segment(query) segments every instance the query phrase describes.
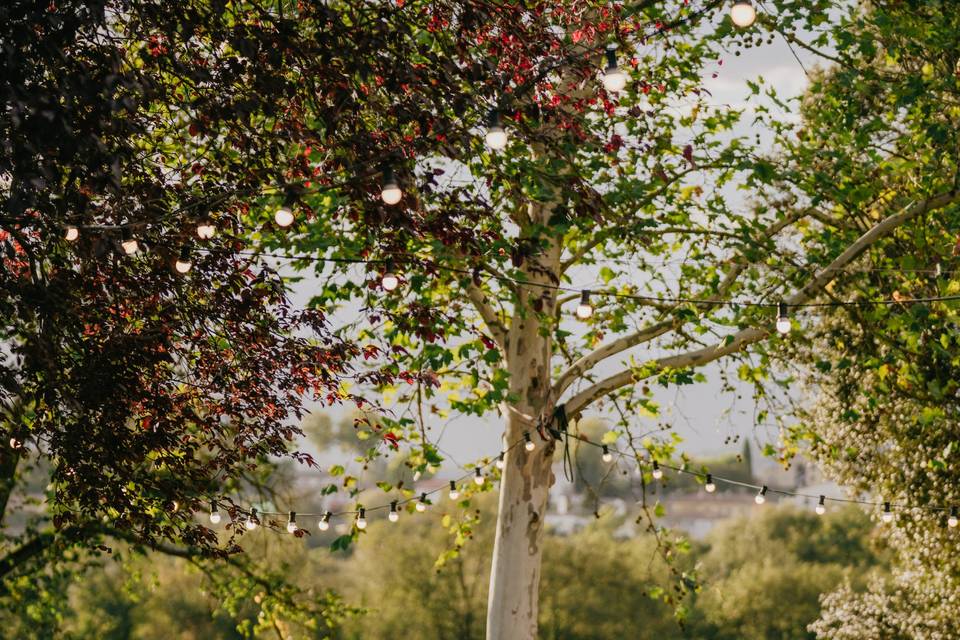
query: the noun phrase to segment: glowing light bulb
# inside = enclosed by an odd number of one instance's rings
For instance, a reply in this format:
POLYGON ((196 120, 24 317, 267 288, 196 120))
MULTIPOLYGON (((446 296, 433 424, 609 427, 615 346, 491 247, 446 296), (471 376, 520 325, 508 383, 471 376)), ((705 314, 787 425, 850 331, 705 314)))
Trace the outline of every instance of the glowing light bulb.
POLYGON ((524 447, 526 451, 531 452, 535 449, 536 445, 531 438, 529 432, 524 432, 524 440, 525 442, 524 447))
POLYGON ((329 529, 330 525, 331 512, 327 511, 323 515, 318 523, 318 530, 325 531, 329 529))
POLYGON ((365 508, 359 508, 357 517, 356 521, 356 525, 357 529, 362 530, 366 529, 367 523, 365 516, 365 508))
POLYGON ((203 219, 196 224, 196 234, 199 239, 205 240, 213 238, 216 233, 216 227, 210 219, 203 219))
POLYGON ((759 491, 755 498, 755 503, 760 505, 765 503, 765 496, 768 489, 765 484, 759 491))
POLYGON ((618 67, 616 56, 616 49, 612 47, 608 47, 606 51, 607 64, 604 70, 603 81, 604 88, 609 92, 613 93, 621 91, 625 88, 627 81, 627 75, 618 67))
POLYGON ((181 274, 185 274, 189 272, 192 266, 189 246, 184 245, 181 249, 178 259, 175 263, 175 270, 181 274))
POLYGON ((499 111, 495 109, 490 112, 488 125, 485 137, 486 144, 493 150, 502 150, 507 144, 508 140, 508 136, 502 124, 499 111))
POLYGON ((730 14, 733 22, 737 27, 744 28, 751 26, 754 22, 756 18, 756 11, 750 0, 736 0, 732 6, 730 14))
POLYGON ((663 472, 659 465, 658 461, 654 460, 652 464, 653 464, 652 477, 656 480, 660 480, 663 476, 663 472))
POLYGON ((291 511, 289 515, 287 526, 287 531, 292 534, 296 532, 298 529, 296 522, 296 513, 291 511))
POLYGON ((948 526, 952 528, 957 527, 960 522, 960 518, 958 518, 958 514, 957 507, 951 507, 950 515, 947 521, 948 526))
POLYGON ((281 227, 289 227, 294 221, 294 215, 291 209, 288 206, 284 205, 277 209, 274 216, 274 219, 277 225, 281 227))
POLYGON ((815 509, 816 515, 821 515, 825 514, 826 510, 825 503, 825 496, 821 495, 819 499, 818 503, 815 509))
POLYGON ((485 480, 483 476, 479 467, 475 469, 474 483, 478 486, 482 486, 485 480))
POLYGON ((69 242, 75 242, 79 237, 79 229, 75 226, 66 226, 64 235, 65 239, 69 242))
POLYGON ((576 313, 577 317, 583 320, 590 318, 594 314, 594 309, 590 302, 590 292, 585 290, 582 293, 580 302, 576 309, 576 313))
POLYGON ((501 470, 505 468, 505 455, 502 451, 498 457, 495 463, 496 467, 501 470))
POLYGON ((399 514, 397 510, 397 501, 392 501, 390 507, 390 511, 388 517, 389 521, 396 523, 399 519, 399 514))
POLYGON ((123 228, 121 246, 126 255, 132 255, 139 251, 139 245, 136 239, 132 237, 130 232, 127 228, 123 228))
POLYGON ((708 493, 712 493, 716 491, 716 486, 713 481, 711 474, 707 474, 706 477, 705 489, 708 493))
POLYGON ((459 498, 460 494, 456 485, 456 481, 451 480, 449 484, 450 487, 448 495, 451 500, 456 500, 459 498))
POLYGON ((603 462, 608 463, 612 461, 613 457, 609 450, 608 445, 603 445, 602 450, 603 452, 601 457, 603 462))
POLYGON ((382 288, 386 291, 394 291, 398 287, 400 282, 399 277, 391 272, 386 272, 381 279, 381 284, 382 288))
POLYGON ((256 513, 256 509, 251 509, 250 513, 245 523, 246 530, 253 530, 257 528, 258 524, 256 513))
POLYGON ((383 172, 383 179, 381 195, 383 202, 389 205, 394 205, 400 202, 403 194, 395 178, 391 168, 385 168, 383 172))
POLYGON ((426 493, 422 493, 418 502, 417 502, 415 507, 418 512, 425 512, 427 508, 426 499, 426 493))
POLYGON ((221 514, 219 513, 218 506, 216 502, 212 502, 209 517, 211 524, 218 524, 221 520, 221 514))
POLYGON ((788 316, 788 311, 787 304, 781 301, 778 305, 778 315, 776 323, 776 330, 783 335, 788 334, 791 330, 791 323, 788 316))
POLYGON ((891 509, 890 502, 884 502, 884 510, 881 516, 881 520, 885 523, 891 523, 894 519, 894 515, 891 509))

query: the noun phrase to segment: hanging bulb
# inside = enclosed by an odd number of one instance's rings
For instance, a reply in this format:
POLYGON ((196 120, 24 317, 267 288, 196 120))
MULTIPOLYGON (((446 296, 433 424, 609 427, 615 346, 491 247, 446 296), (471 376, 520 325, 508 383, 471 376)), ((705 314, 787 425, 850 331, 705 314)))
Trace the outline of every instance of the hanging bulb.
POLYGON ((365 516, 365 509, 361 507, 358 511, 356 522, 356 527, 360 530, 364 530, 367 526, 367 522, 365 516))
POLYGON ((890 502, 884 502, 884 510, 881 516, 881 520, 885 523, 891 523, 894 519, 894 515, 891 509, 890 502))
POLYGON ((500 150, 506 147, 508 139, 507 133, 503 127, 500 114, 497 109, 492 109, 489 116, 488 125, 485 137, 486 144, 493 150, 500 150))
POLYGON ((383 181, 381 195, 382 200, 389 205, 393 205, 399 203, 402 197, 402 192, 394 176, 392 168, 386 167, 383 171, 383 181))
POLYGON ((590 302, 590 293, 587 289, 582 292, 580 303, 576 309, 576 316, 583 320, 590 318, 594 314, 594 309, 590 302))
POLYGON ((383 275, 381 279, 381 287, 387 292, 394 291, 399 285, 400 281, 398 276, 388 270, 383 275))
POLYGON ((389 521, 396 523, 399 519, 399 514, 397 508, 398 502, 395 500, 390 503, 390 511, 388 517, 389 521))
POLYGON ((416 505, 416 510, 421 513, 426 511, 427 507, 426 498, 426 493, 422 493, 419 500, 416 505))
POLYGON ((621 91, 625 88, 627 81, 627 76, 619 67, 617 63, 616 52, 616 48, 611 46, 606 49, 607 64, 604 70, 603 81, 604 88, 609 92, 613 93, 621 91))
POLYGON ((246 530, 253 530, 257 528, 258 524, 256 513, 256 509, 251 509, 250 513, 245 523, 246 530))
POLYGON ((292 534, 296 532, 298 529, 296 522, 296 513, 292 511, 289 514, 287 526, 287 531, 292 534))
POLYGON ((948 527, 955 528, 960 522, 960 518, 958 518, 958 511, 956 506, 950 508, 950 515, 947 521, 948 527))
POLYGON ((70 225, 65 228, 64 235, 65 239, 69 242, 75 242, 79 237, 79 229, 75 226, 70 225))
POLYGON ((474 483, 478 486, 482 486, 485 480, 483 476, 479 467, 475 468, 474 483))
POLYGON ((826 512, 825 501, 825 496, 819 496, 819 501, 815 509, 816 515, 822 515, 826 512))
POLYGON ((274 219, 277 225, 284 228, 290 226, 294 221, 294 215, 291 209, 288 205, 284 204, 275 211, 274 219))
POLYGON ((455 481, 451 480, 449 484, 450 487, 449 492, 449 498, 454 501, 458 499, 460 495, 455 481))
POLYGON ((531 437, 529 432, 524 432, 524 443, 525 441, 524 447, 526 451, 531 452, 535 449, 536 446, 531 437))
POLYGON ((189 272, 192 266, 191 259, 191 252, 188 245, 181 246, 181 248, 178 260, 175 263, 175 270, 181 274, 185 274, 189 272))
POLYGON ((122 233, 121 247, 126 255, 133 255, 140 249, 137 241, 132 235, 128 228, 124 227, 122 233))
POLYGON ((332 515, 330 511, 326 511, 321 518, 318 524, 318 530, 324 531, 328 530, 330 526, 330 519, 332 515))
POLYGON ((706 476, 705 490, 709 493, 715 492, 716 486, 713 481, 712 476, 709 472, 706 476))
POLYGON ((765 496, 768 490, 768 488, 765 484, 759 491, 755 498, 755 503, 760 505, 765 503, 765 496))
POLYGON ((652 476, 654 480, 659 480, 663 477, 663 472, 659 465, 658 461, 654 460, 652 464, 653 465, 652 476))
POLYGON ((791 329, 791 323, 788 314, 788 305, 784 302, 780 302, 778 305, 778 315, 776 323, 776 330, 783 335, 790 333, 791 329))
POLYGON ((505 456, 504 452, 501 452, 496 460, 495 465, 498 469, 503 470, 505 467, 505 456))
POLYGON ((608 445, 603 445, 602 450, 603 452, 601 457, 603 462, 608 463, 612 461, 613 457, 609 449, 608 445))
POLYGON ((751 26, 754 22, 756 18, 756 11, 750 0, 736 0, 732 6, 730 14, 733 22, 737 27, 744 28, 751 26))
POLYGON ((213 238, 216 232, 216 227, 210 218, 204 218, 197 222, 195 231, 198 238, 202 240, 207 240, 213 238))
POLYGON ((211 507, 209 517, 211 524, 218 524, 221 520, 221 515, 218 510, 218 506, 216 502, 212 500, 211 507))

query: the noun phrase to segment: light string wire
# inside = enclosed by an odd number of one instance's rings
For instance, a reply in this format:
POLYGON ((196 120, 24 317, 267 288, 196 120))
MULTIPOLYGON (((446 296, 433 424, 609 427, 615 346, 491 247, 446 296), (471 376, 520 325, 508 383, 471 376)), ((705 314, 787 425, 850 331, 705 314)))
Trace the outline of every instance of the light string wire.
MULTIPOLYGON (((767 485, 746 482, 705 471, 699 471, 661 461, 652 457, 645 459, 633 453, 616 448, 612 445, 595 442, 582 435, 563 430, 551 428, 546 430, 555 435, 550 441, 541 434, 541 440, 558 442, 564 438, 593 447, 616 458, 608 464, 618 464, 623 459, 634 460, 641 471, 652 472, 665 470, 694 477, 710 483, 719 483, 757 491, 759 497, 772 494, 818 501, 818 515, 825 503, 852 504, 881 509, 888 515, 893 508, 899 511, 923 511, 938 514, 950 512, 949 527, 957 527, 958 510, 956 505, 915 504, 885 500, 872 500, 838 497, 775 488, 767 485)), ((327 522, 336 517, 357 516, 361 513, 377 512, 420 501, 448 489, 445 484, 428 491, 415 491, 413 496, 365 508, 358 502, 357 508, 338 511, 325 511, 321 513, 293 511, 285 512, 236 509, 239 514, 248 516, 280 517, 292 514, 309 518, 321 518, 327 522)), ((485 458, 486 462, 477 463, 470 472, 450 481, 457 486, 501 460, 507 463, 506 455, 520 446, 528 446, 531 441, 531 431, 526 431, 522 437, 502 450, 494 458, 485 458)), ((491 478, 483 475, 484 483, 491 478)), ((244 518, 238 518, 233 522, 241 522, 244 518)), ((659 481, 654 475, 654 483, 659 481)))

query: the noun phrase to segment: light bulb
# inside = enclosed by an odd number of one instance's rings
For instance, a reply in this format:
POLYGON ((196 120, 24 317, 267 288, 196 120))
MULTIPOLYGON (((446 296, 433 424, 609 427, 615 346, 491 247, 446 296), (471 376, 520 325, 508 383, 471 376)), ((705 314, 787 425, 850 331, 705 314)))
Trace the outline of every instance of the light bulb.
POLYGON ((399 285, 400 281, 398 276, 390 272, 386 272, 381 279, 381 284, 382 288, 386 291, 394 291, 399 285))
POLYGON ((189 247, 183 246, 181 249, 179 257, 175 264, 175 270, 181 274, 185 274, 189 272, 192 266, 189 247))
POLYGON ((287 525, 287 531, 292 534, 296 532, 298 529, 296 522, 296 516, 295 512, 290 512, 287 525))
POLYGON ((532 440, 530 436, 529 432, 524 432, 524 440, 525 442, 524 447, 526 451, 530 452, 534 450, 536 446, 532 440))
POLYGON ((507 133, 503 127, 498 109, 493 109, 490 113, 485 139, 487 145, 494 150, 500 150, 506 147, 508 139, 507 133))
POLYGON ((448 495, 451 500, 457 500, 460 494, 458 490, 456 485, 456 481, 451 480, 449 485, 450 487, 448 495))
POLYGON ((754 22, 756 18, 756 11, 752 4, 749 0, 736 0, 732 6, 730 14, 733 22, 737 27, 744 28, 751 26, 754 22))
POLYGON ((948 517, 947 523, 949 527, 953 528, 957 527, 958 523, 960 519, 958 519, 958 514, 957 507, 951 507, 950 514, 949 519, 948 517))
POLYGON ((891 523, 894 519, 894 515, 891 509, 890 502, 884 502, 884 510, 881 516, 881 520, 885 523, 891 523))
POLYGON ((381 195, 383 202, 389 205, 393 205, 399 203, 403 194, 394 176, 392 169, 386 167, 383 172, 383 179, 381 195))
POLYGON ((421 513, 426 511, 427 507, 426 500, 426 493, 422 493, 419 500, 416 505, 416 510, 421 513))
POLYGON ((815 509, 816 515, 822 515, 826 512, 825 501, 825 497, 821 495, 819 498, 819 501, 815 509))
POLYGON ((765 496, 767 492, 768 488, 764 485, 759 491, 755 498, 755 503, 760 505, 765 503, 765 496))
POLYGON ((322 531, 328 530, 330 526, 330 522, 331 512, 327 511, 323 515, 318 523, 318 529, 322 531))
POLYGON ((364 530, 367 526, 367 522, 365 516, 365 508, 360 508, 357 515, 356 524, 357 529, 364 530))
POLYGON ((64 235, 65 239, 69 242, 75 242, 79 237, 79 229, 75 226, 66 226, 64 235))
POLYGON ((479 467, 475 469, 474 483, 478 486, 482 486, 484 483, 484 478, 479 467))
POLYGON ((209 517, 211 524, 218 524, 221 520, 221 515, 219 512, 216 502, 212 502, 209 517))
POLYGON ((582 293, 580 302, 576 309, 576 313, 577 317, 583 320, 590 318, 593 314, 594 310, 589 300, 590 292, 585 290, 582 293))
POLYGON ((607 64, 604 70, 603 81, 604 88, 609 92, 613 93, 621 91, 625 88, 627 81, 627 76, 618 66, 616 58, 616 49, 611 47, 606 50, 607 64))
POLYGON ((216 232, 216 227, 210 219, 204 219, 197 223, 196 230, 196 234, 199 239, 207 240, 213 238, 216 232))
POLYGON ((781 301, 778 305, 778 315, 776 323, 776 329, 779 333, 784 335, 789 333, 791 330, 791 323, 788 316, 788 311, 787 304, 781 301))
POLYGON ((608 463, 612 461, 613 457, 607 445, 603 445, 602 450, 603 450, 602 457, 602 462, 608 463))
POLYGON ((496 467, 501 470, 505 468, 505 455, 502 451, 498 457, 495 463, 496 467))
POLYGON ((294 215, 290 208, 284 205, 279 207, 275 213, 274 218, 277 225, 281 227, 288 227, 294 222, 294 215))
POLYGON ((124 229, 121 246, 126 255, 133 255, 139 250, 139 246, 137 240, 131 236, 128 230, 124 229))
POLYGON ((390 511, 388 517, 389 521, 396 523, 399 519, 399 514, 397 510, 397 501, 392 501, 390 507, 390 511))
POLYGON ((245 523, 246 530, 252 530, 256 529, 258 525, 256 515, 256 509, 252 509, 245 523))
POLYGON ((652 477, 656 480, 660 480, 663 476, 663 472, 658 463, 658 461, 654 460, 653 463, 652 477))
POLYGON ((705 489, 708 493, 712 493, 716 490, 716 486, 713 482, 711 474, 707 474, 706 477, 705 489))

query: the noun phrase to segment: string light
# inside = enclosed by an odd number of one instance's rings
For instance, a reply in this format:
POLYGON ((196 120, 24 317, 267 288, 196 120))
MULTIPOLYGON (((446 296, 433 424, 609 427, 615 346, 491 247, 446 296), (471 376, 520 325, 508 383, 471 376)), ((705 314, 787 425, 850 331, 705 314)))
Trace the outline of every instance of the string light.
POLYGON ((134 255, 139 249, 139 245, 136 239, 132 235, 128 228, 124 227, 121 236, 121 247, 126 255, 134 255))
POLYGON ((759 505, 764 504, 766 499, 765 496, 769 488, 764 484, 757 494, 755 498, 755 503, 759 505))
POLYGON ((381 276, 381 287, 386 291, 390 292, 395 290, 399 285, 400 281, 398 276, 392 272, 388 270, 381 276))
POLYGON ((825 501, 825 496, 821 495, 820 494, 818 503, 815 509, 816 515, 822 515, 826 512, 825 501))
POLYGON ((524 440, 524 447, 526 451, 531 452, 535 449, 536 446, 531 437, 529 432, 524 432, 523 436, 524 440))
POLYGON ((788 314, 788 305, 784 302, 780 302, 778 305, 778 314, 776 324, 776 330, 783 335, 790 333, 791 329, 791 323, 788 314))
POLYGON ((76 241, 79 237, 79 229, 75 226, 70 225, 65 228, 64 237, 68 242, 72 242, 76 241))
POLYGON ((218 506, 216 502, 212 501, 210 510, 209 519, 212 524, 218 524, 221 520, 221 515, 218 510, 218 506))
POLYGON ((704 487, 707 492, 712 494, 716 490, 716 486, 713 481, 712 475, 708 473, 706 476, 706 482, 704 487))
POLYGON ((286 203, 277 209, 274 215, 275 224, 282 228, 289 227, 294 221, 294 215, 292 209, 286 203))
POLYGON ((481 486, 484 484, 485 480, 482 474, 480 467, 475 468, 474 482, 477 486, 481 486))
POLYGON ((258 524, 256 513, 256 509, 251 509, 251 510, 245 523, 246 530, 253 530, 257 528, 258 524))
POLYGON ((603 445, 602 450, 602 455, 601 457, 603 462, 607 463, 612 462, 613 456, 609 449, 608 445, 603 445))
POLYGON ((419 512, 425 512, 427 508, 427 493, 421 493, 419 500, 416 504, 415 508, 419 512))
POLYGON ((395 178, 392 168, 386 166, 383 170, 383 179, 381 195, 383 202, 389 205, 394 205, 400 202, 403 194, 395 178))
POLYGON ((456 481, 454 480, 450 480, 449 485, 449 498, 454 501, 458 499, 460 494, 457 488, 456 481))
POLYGON ((576 310, 577 317, 583 320, 590 318, 594 314, 594 309, 590 302, 590 291, 584 289, 581 294, 581 298, 576 310))
POLYGON ((607 64, 604 70, 603 81, 603 86, 608 92, 615 93, 624 89, 627 82, 627 76, 619 67, 617 63, 616 51, 616 47, 610 46, 606 49, 607 64))
POLYGON ((298 529, 296 521, 296 512, 289 512, 288 522, 286 526, 288 533, 294 534, 298 529))
POLYGON ((958 518, 958 512, 957 507, 953 506, 950 509, 950 515, 947 521, 949 527, 954 528, 960 523, 960 518, 958 518))
POLYGON ((505 456, 504 452, 500 452, 495 463, 496 468, 502 470, 505 468, 505 456))
POLYGON ((213 238, 216 232, 216 227, 210 218, 202 218, 197 224, 195 230, 197 237, 202 240, 207 240, 213 238))
POLYGON ((365 516, 365 509, 361 507, 358 511, 356 522, 357 529, 362 530, 366 529, 367 523, 365 516))
POLYGON ((746 28, 752 25, 756 18, 756 10, 750 0, 736 0, 732 6, 730 13, 732 21, 737 27, 746 28))
POLYGON ((500 113, 498 109, 492 109, 489 114, 488 125, 485 137, 486 144, 493 150, 502 150, 507 145, 508 137, 506 132, 502 124, 500 113))
POLYGON ((653 466, 652 472, 652 476, 654 480, 659 480, 663 477, 663 472, 657 460, 653 460, 652 464, 653 466))
POLYGON ((328 530, 330 526, 330 519, 332 515, 330 511, 326 511, 323 515, 318 523, 318 529, 322 531, 328 530))
POLYGON ((891 510, 890 502, 884 502, 884 506, 882 515, 881 520, 885 523, 891 523, 894 519, 894 515, 891 510))
POLYGON ((189 272, 192 266, 190 249, 188 245, 181 246, 181 250, 178 259, 175 263, 175 270, 181 274, 185 274, 189 272))
POLYGON ((399 519, 399 514, 397 510, 398 501, 395 500, 390 503, 390 511, 388 517, 389 521, 396 523, 399 519))

